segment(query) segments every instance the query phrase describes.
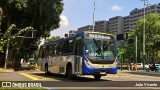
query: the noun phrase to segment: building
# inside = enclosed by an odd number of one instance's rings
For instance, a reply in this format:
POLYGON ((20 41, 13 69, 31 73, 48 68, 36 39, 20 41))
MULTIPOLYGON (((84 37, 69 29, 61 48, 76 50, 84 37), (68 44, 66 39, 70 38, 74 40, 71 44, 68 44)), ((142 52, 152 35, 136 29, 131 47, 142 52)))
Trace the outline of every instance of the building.
POLYGON ((70 30, 69 32, 69 36, 75 35, 77 32, 76 30, 70 30))
MULTIPOLYGON (((137 22, 139 19, 144 17, 144 8, 139 9, 137 8, 133 9, 129 14, 129 15, 124 17, 120 16, 113 17, 108 20, 110 21, 104 21, 106 20, 100 21, 96 21, 95 24, 94 31, 103 32, 105 32, 113 34, 122 34, 130 31, 135 29, 137 26, 137 22)), ((145 9, 145 15, 147 16, 148 14, 155 13, 159 13, 160 15, 160 2, 159 4, 155 4, 147 7, 145 9)), ((80 28, 78 28, 78 32, 83 31, 91 31, 93 27, 91 26, 93 25, 88 25, 80 28)))
POLYGON ((129 32, 130 28, 130 16, 125 16, 124 19, 124 24, 123 29, 124 27, 123 32, 123 33, 128 32, 129 32))
POLYGON ((101 21, 96 21, 95 24, 94 28, 95 30, 93 31, 100 32, 107 32, 108 30, 108 28, 109 22, 105 20, 101 21))
POLYGON ((92 31, 93 27, 92 25, 88 25, 83 27, 78 28, 78 32, 87 31, 92 31))
POLYGON ((115 16, 117 17, 110 18, 109 21, 109 27, 108 32, 113 34, 117 33, 115 34, 119 34, 123 33, 123 28, 124 24, 123 26, 124 22, 124 18, 121 16, 115 16))
MULTIPOLYGON (((129 21, 130 28, 129 31, 135 29, 136 27, 137 22, 139 19, 144 17, 144 8, 139 9, 137 8, 136 8, 130 12, 130 21, 129 19, 130 23, 129 21)), ((145 14, 146 16, 151 13, 160 13, 160 2, 159 4, 155 4, 147 7, 145 9, 145 14)))

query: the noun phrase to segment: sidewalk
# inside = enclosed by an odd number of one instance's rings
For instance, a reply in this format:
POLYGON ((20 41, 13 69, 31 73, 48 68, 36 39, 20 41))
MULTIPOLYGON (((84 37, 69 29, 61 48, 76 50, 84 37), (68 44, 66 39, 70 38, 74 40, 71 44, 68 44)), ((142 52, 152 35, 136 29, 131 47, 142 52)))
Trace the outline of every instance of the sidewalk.
POLYGON ((14 70, 12 69, 8 69, 0 68, 0 72, 14 72, 14 70))
POLYGON ((123 71, 119 70, 118 71, 119 73, 124 72, 122 73, 127 72, 146 72, 146 70, 136 70, 138 71, 132 70, 133 71, 129 70, 121 70, 123 71))

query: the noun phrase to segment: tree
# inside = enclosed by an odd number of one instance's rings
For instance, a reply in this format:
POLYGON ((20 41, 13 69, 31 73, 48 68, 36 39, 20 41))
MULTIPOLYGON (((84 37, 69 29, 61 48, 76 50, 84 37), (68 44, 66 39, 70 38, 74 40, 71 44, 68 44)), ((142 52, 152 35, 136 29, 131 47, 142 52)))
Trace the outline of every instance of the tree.
MULTIPOLYGON (((1 28, 2 18, 2 9, 0 7, 0 30, 1 32, 1 28)), ((3 49, 2 42, 0 42, 0 51, 3 49)), ((3 33, 0 32, 0 37, 3 33)), ((0 40, 2 40, 1 37, 0 40)))
MULTIPOLYGON (((17 43, 18 47, 18 49, 16 49, 10 45, 10 56, 11 56, 15 57, 16 55, 19 61, 19 57, 26 56, 24 55, 29 54, 29 52, 25 52, 29 50, 28 47, 32 45, 37 45, 37 41, 38 41, 40 37, 48 37, 50 31, 55 29, 59 27, 60 15, 63 9, 63 5, 62 0, 0 0, 0 7, 2 8, 3 14, 2 13, 1 33, 5 33, 7 29, 12 25, 10 24, 15 24, 17 29, 22 29, 26 27, 33 27, 36 32, 36 37, 31 39, 20 38, 16 38, 13 43, 17 43), (16 53, 11 53, 14 52, 16 53)), ((24 36, 26 36, 30 33, 26 32, 25 31, 24 36)), ((1 38, 3 36, 2 34, 1 38)), ((18 64, 18 61, 17 62, 18 64)))
MULTIPOLYGON (((146 27, 145 32, 146 30, 145 34, 146 38, 145 36, 146 41, 145 39, 146 43, 145 42, 146 47, 146 55, 148 61, 149 59, 149 62, 153 62, 157 60, 159 53, 158 55, 159 50, 160 42, 159 44, 160 36, 160 15, 158 14, 149 14, 145 19, 145 25, 146 27)), ((137 24, 137 28, 136 29, 132 31, 132 36, 130 37, 134 38, 136 35, 138 38, 138 44, 139 52, 142 53, 143 49, 142 51, 143 47, 142 45, 143 39, 143 27, 144 21, 143 21, 144 19, 142 18, 140 19, 139 20, 137 24)), ((142 55, 141 53, 141 58, 142 56, 142 55)))
POLYGON ((54 36, 45 40, 47 42, 49 42, 60 39, 60 36, 54 36))

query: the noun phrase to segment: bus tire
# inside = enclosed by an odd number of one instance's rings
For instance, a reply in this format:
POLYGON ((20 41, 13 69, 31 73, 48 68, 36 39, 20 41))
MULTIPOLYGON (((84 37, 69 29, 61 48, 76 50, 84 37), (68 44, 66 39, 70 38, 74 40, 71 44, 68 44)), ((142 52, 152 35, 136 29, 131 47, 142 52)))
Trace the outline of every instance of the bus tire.
POLYGON ((102 75, 94 75, 94 79, 96 80, 100 80, 101 76, 102 75))
POLYGON ((51 73, 48 71, 48 64, 45 64, 45 74, 48 75, 51 73))
POLYGON ((72 70, 72 66, 70 66, 72 65, 68 66, 67 71, 67 78, 71 80, 75 79, 75 75, 73 75, 72 70))

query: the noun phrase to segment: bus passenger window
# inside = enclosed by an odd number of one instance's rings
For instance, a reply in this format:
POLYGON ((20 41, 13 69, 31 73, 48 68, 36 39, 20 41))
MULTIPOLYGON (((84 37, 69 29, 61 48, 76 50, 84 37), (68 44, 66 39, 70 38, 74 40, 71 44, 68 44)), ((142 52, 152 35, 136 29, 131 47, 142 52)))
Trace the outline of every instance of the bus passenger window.
POLYGON ((39 58, 43 58, 42 57, 43 48, 41 46, 39 53, 38 57, 39 55, 39 58))
POLYGON ((52 56, 55 56, 56 54, 55 50, 56 51, 55 43, 54 45, 53 43, 52 48, 52 54, 53 52, 52 56))
POLYGON ((56 56, 60 55, 59 54, 59 45, 57 44, 55 48, 56 48, 56 56))
POLYGON ((76 54, 80 56, 82 55, 82 51, 83 47, 82 49, 83 45, 83 38, 81 37, 77 37, 75 41, 76 41, 75 46, 75 54, 76 54))
POLYGON ((64 45, 66 50, 65 49, 65 53, 74 53, 74 47, 73 49, 74 45, 74 39, 70 39, 66 41, 65 41, 64 45))
POLYGON ((42 52, 42 58, 45 58, 46 54, 46 49, 44 48, 42 52))

